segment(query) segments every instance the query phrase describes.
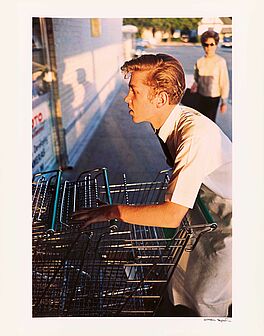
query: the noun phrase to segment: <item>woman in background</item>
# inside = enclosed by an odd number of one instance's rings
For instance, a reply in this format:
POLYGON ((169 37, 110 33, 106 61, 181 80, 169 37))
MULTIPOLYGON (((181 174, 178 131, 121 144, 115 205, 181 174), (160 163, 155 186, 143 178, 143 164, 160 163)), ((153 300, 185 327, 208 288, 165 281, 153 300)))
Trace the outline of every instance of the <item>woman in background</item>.
POLYGON ((215 122, 218 107, 220 101, 220 112, 225 113, 227 109, 227 100, 229 93, 229 79, 227 67, 225 59, 215 53, 219 42, 219 36, 217 32, 211 31, 206 31, 201 36, 201 42, 205 52, 205 55, 197 60, 194 70, 194 82, 191 88, 191 93, 197 92, 199 95, 197 110, 215 122))

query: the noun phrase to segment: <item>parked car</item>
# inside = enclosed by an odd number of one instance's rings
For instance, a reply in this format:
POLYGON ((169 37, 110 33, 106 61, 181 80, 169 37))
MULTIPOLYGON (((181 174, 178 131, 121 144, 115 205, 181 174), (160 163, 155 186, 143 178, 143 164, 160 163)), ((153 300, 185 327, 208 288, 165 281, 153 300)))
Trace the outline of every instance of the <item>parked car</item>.
POLYGON ((223 41, 221 47, 226 48, 232 48, 232 36, 224 36, 223 41))
POLYGON ((145 50, 146 49, 151 47, 151 43, 147 40, 141 38, 137 38, 135 42, 136 42, 135 45, 135 51, 134 53, 135 57, 138 57, 146 53, 145 50))
POLYGON ((149 48, 151 47, 151 43, 147 40, 141 38, 137 38, 136 41, 136 46, 145 48, 149 48))
POLYGON ((181 37, 181 41, 185 43, 189 42, 190 37, 188 37, 190 36, 186 34, 182 34, 181 37))

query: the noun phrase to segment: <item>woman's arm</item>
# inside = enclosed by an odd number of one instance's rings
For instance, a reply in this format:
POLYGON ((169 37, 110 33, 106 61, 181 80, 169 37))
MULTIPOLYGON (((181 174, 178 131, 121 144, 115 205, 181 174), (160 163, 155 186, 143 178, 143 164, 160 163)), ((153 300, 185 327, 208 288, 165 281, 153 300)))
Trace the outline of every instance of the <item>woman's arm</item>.
POLYGON ((228 71, 227 67, 226 62, 223 58, 223 60, 221 63, 220 73, 220 77, 219 82, 221 95, 220 104, 220 110, 222 113, 226 112, 227 108, 227 101, 229 94, 229 78, 228 71))
POLYGON ((197 62, 194 66, 194 81, 190 89, 191 93, 196 93, 198 90, 198 77, 199 71, 198 73, 197 62))

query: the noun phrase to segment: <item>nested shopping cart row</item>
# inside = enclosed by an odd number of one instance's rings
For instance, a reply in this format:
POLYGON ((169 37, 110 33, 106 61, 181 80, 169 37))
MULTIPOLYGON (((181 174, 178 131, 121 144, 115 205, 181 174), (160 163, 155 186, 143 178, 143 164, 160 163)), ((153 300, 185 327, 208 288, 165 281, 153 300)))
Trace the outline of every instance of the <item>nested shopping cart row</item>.
POLYGON ((55 171, 38 174, 33 177, 32 190, 33 262, 32 272, 33 286, 33 316, 154 316, 157 309, 165 292, 167 284, 185 249, 191 250, 198 241, 200 235, 213 230, 217 226, 213 222, 193 227, 185 217, 178 229, 171 231, 156 227, 133 225, 115 220, 107 222, 93 224, 84 230, 70 221, 71 215, 80 208, 87 208, 96 207, 104 202, 136 205, 141 204, 157 204, 163 201, 169 179, 168 173, 164 172, 155 181, 140 183, 127 183, 125 175, 120 184, 113 185, 109 184, 107 170, 103 168, 82 173, 76 181, 64 181, 61 172, 55 171))

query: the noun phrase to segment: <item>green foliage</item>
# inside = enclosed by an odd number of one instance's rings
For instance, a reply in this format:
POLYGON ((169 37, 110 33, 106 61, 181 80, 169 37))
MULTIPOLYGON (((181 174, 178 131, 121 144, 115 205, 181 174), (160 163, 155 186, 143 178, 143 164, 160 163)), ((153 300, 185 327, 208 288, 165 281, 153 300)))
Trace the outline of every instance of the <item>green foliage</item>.
POLYGON ((165 32, 173 33, 176 30, 188 29, 192 30, 193 29, 197 29, 198 25, 198 22, 202 19, 200 18, 125 18, 123 19, 123 23, 124 25, 131 24, 137 26, 139 30, 139 33, 141 33, 143 28, 151 28, 155 31, 159 30, 165 32))

